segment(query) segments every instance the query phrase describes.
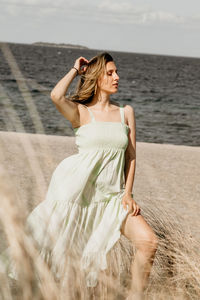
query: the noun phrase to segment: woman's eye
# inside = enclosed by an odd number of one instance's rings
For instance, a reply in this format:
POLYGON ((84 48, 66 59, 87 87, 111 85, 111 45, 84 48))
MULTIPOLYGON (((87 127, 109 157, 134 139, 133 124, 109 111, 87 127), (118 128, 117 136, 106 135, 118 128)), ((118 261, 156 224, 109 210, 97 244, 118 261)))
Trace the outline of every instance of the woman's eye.
MULTIPOLYGON (((113 74, 111 73, 106 73, 110 76, 113 74)), ((117 76, 118 75, 118 71, 116 71, 117 76)))

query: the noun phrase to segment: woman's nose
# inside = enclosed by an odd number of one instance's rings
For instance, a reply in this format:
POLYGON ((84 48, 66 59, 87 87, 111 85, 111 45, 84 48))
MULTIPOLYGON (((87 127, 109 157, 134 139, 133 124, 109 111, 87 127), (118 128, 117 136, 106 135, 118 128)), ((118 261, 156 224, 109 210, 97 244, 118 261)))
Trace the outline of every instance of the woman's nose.
POLYGON ((114 78, 119 80, 119 76, 116 72, 114 78))

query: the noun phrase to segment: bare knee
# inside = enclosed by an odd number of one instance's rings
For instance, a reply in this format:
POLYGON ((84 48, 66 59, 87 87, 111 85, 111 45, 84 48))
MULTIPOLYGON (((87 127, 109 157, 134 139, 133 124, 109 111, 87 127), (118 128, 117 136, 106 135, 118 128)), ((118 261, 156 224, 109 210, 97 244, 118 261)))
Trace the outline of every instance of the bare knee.
POLYGON ((136 249, 148 254, 150 256, 156 252, 158 245, 158 239, 152 228, 151 228, 142 215, 138 215, 131 218, 128 214, 127 217, 124 222, 122 228, 122 232, 133 244, 136 248, 136 249))
POLYGON ((143 252, 144 254, 149 255, 154 255, 157 250, 158 246, 158 239, 155 233, 149 233, 145 235, 146 236, 140 239, 139 241, 139 238, 135 244, 136 248, 136 249, 143 252))

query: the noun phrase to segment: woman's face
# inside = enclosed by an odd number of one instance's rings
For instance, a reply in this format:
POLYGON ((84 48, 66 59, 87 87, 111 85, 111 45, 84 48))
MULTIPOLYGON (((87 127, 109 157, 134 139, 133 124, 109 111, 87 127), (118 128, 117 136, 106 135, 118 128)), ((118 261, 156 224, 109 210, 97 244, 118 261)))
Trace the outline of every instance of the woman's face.
POLYGON ((118 85, 119 77, 117 73, 117 69, 115 64, 113 61, 106 63, 106 70, 104 74, 103 74, 98 78, 97 85, 100 90, 110 94, 116 93, 118 90, 118 85))

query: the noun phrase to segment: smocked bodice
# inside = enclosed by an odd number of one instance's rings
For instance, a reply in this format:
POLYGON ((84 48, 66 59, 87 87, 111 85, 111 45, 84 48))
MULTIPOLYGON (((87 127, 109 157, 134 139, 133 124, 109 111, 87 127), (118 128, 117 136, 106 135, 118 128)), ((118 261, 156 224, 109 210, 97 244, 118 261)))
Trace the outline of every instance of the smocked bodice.
POLYGON ((129 126, 124 123, 124 109, 120 105, 120 110, 121 122, 110 122, 96 121, 94 115, 90 109, 86 106, 88 109, 91 116, 91 120, 90 123, 85 124, 77 128, 74 128, 74 132, 76 137, 76 144, 79 150, 79 152, 87 150, 98 149, 107 149, 120 150, 124 151, 127 147, 128 143, 128 138, 127 134, 129 130, 129 126))

